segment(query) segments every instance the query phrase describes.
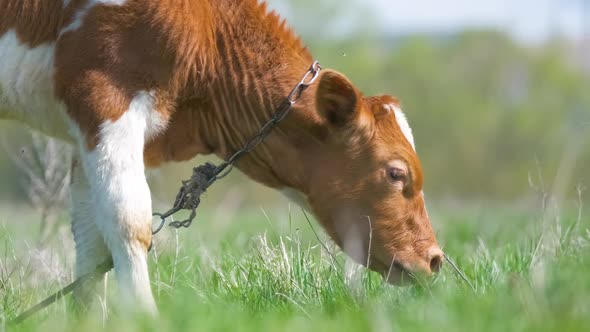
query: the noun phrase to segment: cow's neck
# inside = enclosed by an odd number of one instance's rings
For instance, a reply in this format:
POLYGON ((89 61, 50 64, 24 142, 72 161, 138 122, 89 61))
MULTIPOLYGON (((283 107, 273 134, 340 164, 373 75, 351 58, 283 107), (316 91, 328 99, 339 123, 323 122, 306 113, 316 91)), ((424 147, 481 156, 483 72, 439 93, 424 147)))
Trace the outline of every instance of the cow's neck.
MULTIPOLYGON (((295 86, 311 65, 312 58, 289 31, 261 31, 259 38, 234 35, 240 31, 225 31, 219 35, 218 47, 219 55, 223 59, 219 65, 217 78, 211 84, 208 91, 212 112, 202 112, 202 130, 206 132, 207 137, 213 137, 214 152, 221 158, 226 158, 239 149, 269 121, 278 106, 295 86), (271 40, 269 45, 268 37, 277 39, 271 40)), ((303 192, 306 188, 307 174, 304 154, 317 145, 318 119, 313 106, 316 87, 312 85, 304 94, 281 124, 275 128, 267 139, 238 163, 238 167, 250 177, 271 187, 292 187, 303 192)))
MULTIPOLYGON (((221 158, 228 158, 249 140, 272 118, 272 114, 305 72, 305 66, 298 66, 300 69, 297 76, 281 75, 277 72, 272 74, 279 79, 266 81, 262 74, 248 69, 249 74, 241 79, 235 77, 231 79, 225 78, 221 80, 211 88, 211 100, 212 112, 203 112, 202 129, 213 144, 214 153, 221 158), (246 76, 250 81, 245 85, 246 76), (242 80, 242 84, 234 83, 242 80)), ((304 191, 306 186, 305 151, 317 144, 317 119, 313 114, 309 114, 313 107, 313 96, 316 90, 312 87, 308 89, 281 124, 274 128, 266 140, 245 156, 237 165, 246 174, 256 180, 272 187, 291 187, 304 191)))

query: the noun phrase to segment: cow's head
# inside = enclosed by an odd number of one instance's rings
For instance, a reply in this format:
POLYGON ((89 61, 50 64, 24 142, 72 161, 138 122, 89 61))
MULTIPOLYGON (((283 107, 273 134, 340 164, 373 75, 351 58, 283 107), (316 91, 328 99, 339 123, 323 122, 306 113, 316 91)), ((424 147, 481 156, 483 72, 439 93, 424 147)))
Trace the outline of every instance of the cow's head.
POLYGON ((439 270, 442 263, 442 253, 435 238, 425 206, 423 191, 423 175, 420 162, 415 150, 411 131, 396 99, 390 96, 364 97, 345 76, 334 71, 324 70, 320 76, 315 97, 315 107, 321 119, 324 134, 310 156, 315 166, 310 176, 306 198, 311 209, 332 238, 355 261, 383 274, 391 284, 410 279, 410 272, 429 275, 439 270))

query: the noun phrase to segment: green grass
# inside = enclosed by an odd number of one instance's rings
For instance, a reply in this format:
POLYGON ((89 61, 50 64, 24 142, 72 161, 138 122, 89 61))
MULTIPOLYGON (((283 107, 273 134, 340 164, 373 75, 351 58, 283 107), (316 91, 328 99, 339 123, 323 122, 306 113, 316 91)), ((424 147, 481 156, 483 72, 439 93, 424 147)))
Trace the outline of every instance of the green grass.
MULTIPOLYGON (((448 212, 431 208, 431 217, 440 242, 474 284, 475 291, 468 287, 447 264, 434 280, 423 280, 415 286, 400 288, 382 284, 379 276, 351 264, 322 234, 316 224, 312 223, 321 236, 318 241, 301 212, 284 209, 274 211, 246 210, 223 225, 213 222, 211 212, 205 210, 191 229, 175 232, 167 229, 159 236, 156 248, 150 255, 152 286, 161 314, 156 320, 118 315, 116 282, 109 284, 110 319, 103 323, 99 314, 87 319, 75 319, 68 309, 68 301, 60 301, 20 326, 15 330, 130 331, 305 331, 309 330, 328 331, 590 331, 590 220, 574 208, 569 212, 521 212, 480 205, 448 212)), ((39 278, 37 263, 29 263, 29 256, 35 256, 30 223, 9 223, 10 211, 2 208, 0 217, 0 264, 0 313, 9 319, 70 281, 71 247, 66 232, 49 248, 59 273, 39 278)))

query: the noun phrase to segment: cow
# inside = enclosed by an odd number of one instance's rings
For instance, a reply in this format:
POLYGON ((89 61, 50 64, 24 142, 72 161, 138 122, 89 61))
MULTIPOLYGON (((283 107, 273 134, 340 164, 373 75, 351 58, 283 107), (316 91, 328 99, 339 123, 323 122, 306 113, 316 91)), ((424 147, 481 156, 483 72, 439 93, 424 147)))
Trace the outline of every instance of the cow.
MULTIPOLYGON (((278 15, 256 0, 0 0, 0 118, 19 121, 42 133, 70 142, 75 148, 75 161, 72 167, 72 229, 76 252, 75 275, 81 276, 92 272, 104 259, 112 258, 116 277, 125 306, 156 314, 157 310, 150 286, 147 258, 151 238, 152 202, 144 171, 171 162, 184 161, 205 153, 227 158, 244 144, 271 116, 313 62, 311 53, 278 15)), ((238 162, 236 166, 252 180, 282 192, 313 213, 333 241, 356 262, 382 274, 387 282, 398 284, 417 274, 431 275, 440 269, 443 259, 426 210, 423 191, 424 178, 411 130, 398 100, 390 95, 365 97, 346 76, 334 70, 325 69, 303 94, 286 117, 259 146, 238 162)), ((74 292, 75 303, 86 307, 101 290, 101 277, 96 282, 88 282, 74 292)))

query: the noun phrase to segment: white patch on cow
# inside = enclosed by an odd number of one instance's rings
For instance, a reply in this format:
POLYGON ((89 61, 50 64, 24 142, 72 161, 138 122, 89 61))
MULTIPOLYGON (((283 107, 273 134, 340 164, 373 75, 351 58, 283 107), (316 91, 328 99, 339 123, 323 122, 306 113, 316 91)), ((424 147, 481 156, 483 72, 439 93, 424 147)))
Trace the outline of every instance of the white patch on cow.
POLYGON ((68 134, 67 116, 65 110, 65 106, 54 97, 53 77, 54 73, 54 43, 46 43, 33 48, 28 47, 20 42, 14 30, 10 30, 0 37, 0 119, 11 119, 21 121, 48 135, 68 140, 73 139, 68 134))
POLYGON ((389 110, 393 110, 396 120, 402 132, 406 139, 411 145, 415 149, 414 139, 413 137, 412 130, 409 124, 405 115, 400 107, 394 104, 385 104, 385 108, 389 110))
POLYGON ((312 212, 307 196, 301 192, 293 188, 289 187, 284 188, 279 191, 290 200, 308 212, 312 212))
MULTIPOLYGON (((74 21, 60 31, 59 35, 60 37, 67 32, 76 30, 80 28, 88 12, 94 7, 98 5, 123 6, 128 0, 89 0, 84 7, 79 10, 75 15, 74 21)), ((67 6, 67 5, 64 1, 64 5, 67 6)))
POLYGON ((143 112, 145 117, 146 127, 144 138, 147 141, 156 136, 165 130, 168 122, 161 114, 155 110, 156 99, 156 95, 154 91, 142 91, 136 94, 129 107, 129 111, 136 110, 141 110, 138 112, 143 112))
POLYGON ((127 110, 117 121, 107 121, 99 127, 99 142, 93 151, 86 151, 84 141, 80 142, 85 171, 90 183, 93 201, 96 208, 96 223, 112 253, 119 286, 123 293, 126 305, 133 305, 134 301, 139 301, 144 310, 155 313, 156 309, 150 286, 145 248, 133 238, 151 227, 151 200, 150 191, 145 178, 143 157, 144 145, 147 139, 161 130, 165 124, 165 120, 154 110, 155 100, 153 93, 142 91, 134 97, 127 110))

